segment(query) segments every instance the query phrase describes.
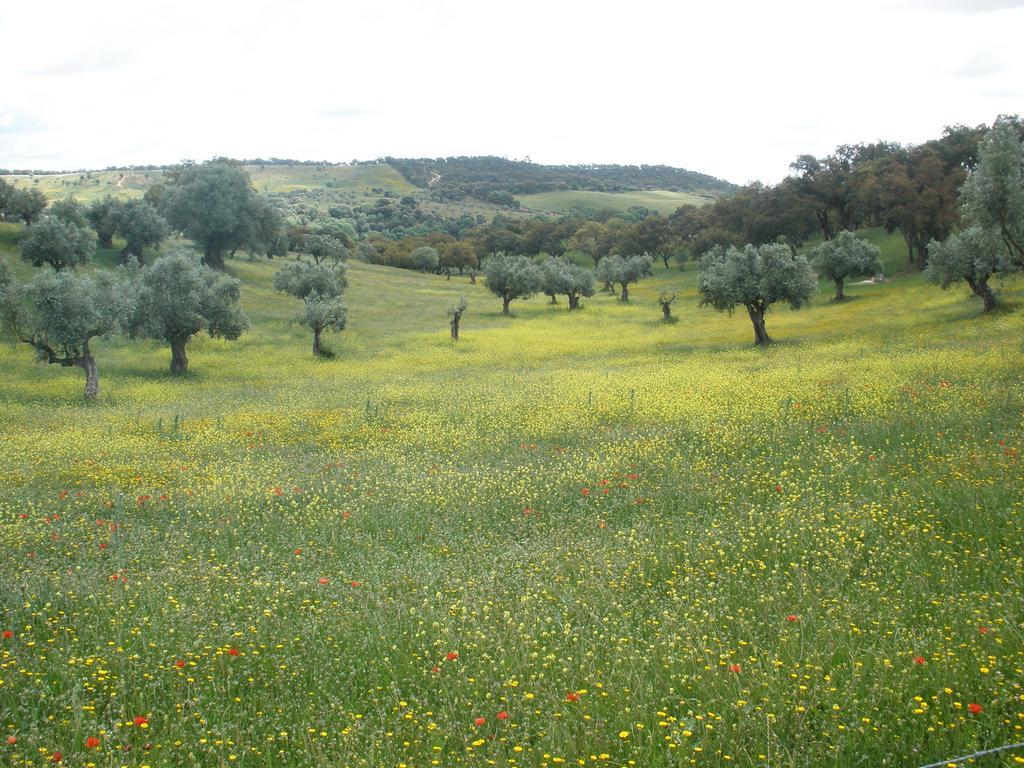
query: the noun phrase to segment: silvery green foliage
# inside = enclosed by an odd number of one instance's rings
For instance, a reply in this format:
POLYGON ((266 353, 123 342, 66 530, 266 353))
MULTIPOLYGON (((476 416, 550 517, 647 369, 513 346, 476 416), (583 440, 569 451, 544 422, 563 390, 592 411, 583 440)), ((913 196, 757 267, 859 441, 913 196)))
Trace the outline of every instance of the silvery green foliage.
POLYGON ((997 119, 980 144, 978 166, 966 180, 961 193, 961 204, 964 217, 969 223, 997 233, 1015 262, 1024 265, 1024 148, 1015 119, 1003 116, 997 119))
POLYGON ((1014 262, 998 231, 977 226, 972 226, 960 233, 952 235, 943 242, 933 241, 929 244, 929 261, 925 271, 926 278, 945 289, 963 279, 977 296, 982 299, 986 312, 996 307, 996 298, 988 283, 992 276, 1009 274, 1020 269, 1020 265, 1014 262))
POLYGON ((347 266, 343 263, 329 265, 324 263, 312 264, 300 261, 286 263, 275 275, 273 282, 277 290, 300 299, 305 299, 314 293, 322 297, 339 296, 348 285, 347 276, 347 266))
POLYGON ((195 334, 205 330, 210 336, 232 340, 237 339, 248 326, 248 320, 239 304, 240 280, 214 270, 202 263, 198 254, 185 249, 179 249, 157 259, 152 265, 138 271, 136 278, 136 305, 129 324, 131 336, 161 340, 171 345, 175 353, 171 369, 184 371, 188 361, 183 359, 178 367, 174 364, 179 353, 183 356, 184 347, 195 334))
POLYGON ((617 283, 622 287, 621 296, 622 301, 628 301, 628 284, 637 282, 642 278, 651 274, 653 258, 647 254, 625 257, 613 255, 603 258, 597 267, 598 277, 606 284, 617 283))
POLYGON ((578 265, 563 257, 553 257, 548 259, 541 265, 542 289, 544 293, 551 296, 564 295, 568 298, 570 309, 574 309, 578 307, 579 298, 594 296, 594 275, 592 271, 578 265))
POLYGON ((502 298, 504 306, 503 311, 508 314, 508 305, 512 300, 527 298, 541 289, 541 274, 537 266, 527 256, 506 254, 499 252, 489 258, 483 270, 488 289, 493 293, 502 298))
POLYGON ((431 272, 437 269, 440 261, 439 253, 435 248, 428 246, 420 246, 413 250, 409 256, 415 268, 424 272, 431 272))
POLYGON ((133 293, 123 269, 116 272, 102 271, 94 277, 76 274, 71 271, 46 271, 38 274, 28 283, 9 281, 0 294, 0 302, 4 323, 17 341, 30 345, 41 361, 62 366, 82 367, 86 374, 85 394, 87 398, 96 398, 99 387, 97 368, 89 346, 93 338, 110 336, 123 330, 134 307, 133 293))
POLYGON ((836 299, 843 299, 843 283, 847 278, 873 275, 881 272, 883 268, 880 257, 880 250, 877 246, 858 237, 852 231, 843 230, 834 238, 823 243, 812 252, 811 262, 819 275, 835 282, 837 288, 836 299))
POLYGON ((929 261, 924 273, 927 279, 944 288, 960 281, 987 279, 993 275, 1013 271, 1014 266, 996 231, 973 226, 940 242, 933 240, 929 245, 929 261))
POLYGON ((22 235, 20 242, 21 258, 37 267, 48 264, 58 271, 70 268, 87 262, 96 251, 96 239, 94 234, 85 227, 68 220, 52 215, 45 215, 37 222, 27 227, 22 235))
POLYGON ((286 264, 274 277, 274 286, 278 290, 303 300, 304 304, 303 311, 295 318, 298 323, 310 328, 314 333, 313 351, 315 355, 323 354, 320 343, 320 334, 325 330, 344 330, 347 320, 347 308, 341 296, 348 284, 346 264, 340 262, 334 265, 305 263, 297 261, 286 264))
POLYGON ((736 306, 759 305, 766 309, 774 303, 786 302, 795 310, 805 305, 818 290, 817 277, 805 257, 793 254, 787 245, 775 244, 755 246, 749 244, 741 248, 716 246, 701 258, 701 272, 698 284, 699 291, 703 294, 702 305, 710 305, 720 311, 732 312, 736 306))
POLYGON ((308 327, 316 333, 326 330, 342 331, 346 327, 347 317, 347 306, 339 296, 323 296, 314 293, 307 296, 304 302, 304 308, 296 320, 301 324, 308 327))

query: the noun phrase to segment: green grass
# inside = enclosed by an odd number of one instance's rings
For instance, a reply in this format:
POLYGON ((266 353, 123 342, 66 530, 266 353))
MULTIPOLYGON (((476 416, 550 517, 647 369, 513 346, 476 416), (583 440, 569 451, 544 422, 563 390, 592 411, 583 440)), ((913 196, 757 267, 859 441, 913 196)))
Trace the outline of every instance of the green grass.
POLYGON ((575 207, 590 207, 600 209, 606 208, 618 211, 624 211, 633 206, 642 206, 665 215, 671 214, 680 206, 686 204, 703 205, 714 199, 692 193, 655 190, 615 193, 578 190, 516 195, 525 209, 547 212, 563 212, 575 207))
POLYGON ((381 195, 371 190, 378 189, 402 195, 416 192, 417 188, 406 180, 398 171, 386 164, 338 166, 283 165, 246 166, 256 190, 272 193, 327 188, 375 198, 381 195))
POLYGON ((30 177, 24 176, 3 176, 5 180, 17 187, 35 187, 44 193, 51 202, 70 197, 84 203, 88 203, 108 195, 121 198, 141 197, 149 186, 160 181, 163 175, 162 171, 91 171, 90 172, 63 174, 42 174, 30 177))
MULTIPOLYGON (((0 620, 12 636, 0 641, 0 727, 18 740, 3 753, 11 765, 44 765, 56 749, 68 765, 228 766, 633 765, 908 766, 1020 739, 1024 721, 1022 408, 1023 280, 1000 286, 1006 309, 985 317, 966 289, 939 291, 914 273, 877 285, 849 287, 850 302, 832 305, 827 285, 807 310, 769 312, 773 348, 754 350, 749 320, 697 307, 696 269, 664 271, 634 287, 629 306, 599 294, 574 315, 540 297, 514 304, 510 319, 480 284, 353 263, 348 330, 325 338, 336 358, 313 360, 310 333, 289 321, 298 304, 271 290, 275 263, 234 261, 253 329, 236 343, 194 339, 188 377, 170 377, 167 348, 117 338, 97 345, 102 391, 95 407, 81 404, 81 372, 36 364, 25 347, 0 346, 0 620), (448 341, 445 309, 461 292, 471 299, 458 345, 448 341), (677 324, 662 324, 655 297, 664 286, 678 287, 677 324)), ((11 229, 0 227, 0 252, 12 259, 11 229)))

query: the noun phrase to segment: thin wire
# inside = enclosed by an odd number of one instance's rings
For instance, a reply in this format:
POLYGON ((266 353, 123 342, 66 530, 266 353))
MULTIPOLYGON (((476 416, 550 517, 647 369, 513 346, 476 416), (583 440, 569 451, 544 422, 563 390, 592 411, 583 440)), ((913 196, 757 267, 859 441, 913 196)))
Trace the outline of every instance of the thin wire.
POLYGON ((1014 749, 1024 748, 1024 743, 1013 744, 997 747, 984 750, 967 755, 937 762, 922 766, 919 768, 944 768, 952 764, 958 764, 971 759, 1014 749))

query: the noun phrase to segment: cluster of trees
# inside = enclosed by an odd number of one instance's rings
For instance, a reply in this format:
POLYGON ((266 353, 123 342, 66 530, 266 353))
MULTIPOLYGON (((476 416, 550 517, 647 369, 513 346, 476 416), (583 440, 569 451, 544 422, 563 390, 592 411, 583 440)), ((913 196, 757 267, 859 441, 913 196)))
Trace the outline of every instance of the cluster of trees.
POLYGON ((666 189, 714 194, 727 194, 734 190, 734 185, 708 175, 663 165, 624 166, 620 165, 545 165, 491 156, 477 157, 419 158, 402 159, 389 157, 383 159, 418 187, 430 189, 432 195, 443 200, 458 200, 471 197, 510 207, 519 207, 513 195, 564 189, 618 192, 645 189, 666 189))
POLYGON ((486 259, 483 268, 487 288, 503 301, 503 314, 509 315, 511 301, 528 298, 539 293, 549 296, 552 304, 557 304, 557 297, 564 294, 570 311, 580 309, 580 298, 593 296, 595 292, 595 277, 604 281, 606 289, 612 289, 615 284, 621 285, 620 300, 629 301, 628 286, 651 274, 651 257, 643 255, 624 258, 615 254, 600 263, 608 269, 598 268, 597 274, 561 256, 553 256, 539 264, 527 255, 498 252, 486 259))
POLYGON ((187 372, 186 344, 198 333, 204 330, 213 337, 237 339, 249 324, 239 305, 239 281, 202 264, 198 254, 181 248, 157 259, 152 265, 142 267, 133 261, 114 270, 101 270, 90 276, 68 267, 60 270, 46 267, 26 282, 15 280, 5 262, 0 262, 0 311, 5 326, 15 340, 32 348, 43 362, 82 369, 85 375, 85 398, 94 400, 99 394, 98 368, 91 346, 92 340, 122 334, 134 338, 155 339, 171 348, 171 372, 187 372))

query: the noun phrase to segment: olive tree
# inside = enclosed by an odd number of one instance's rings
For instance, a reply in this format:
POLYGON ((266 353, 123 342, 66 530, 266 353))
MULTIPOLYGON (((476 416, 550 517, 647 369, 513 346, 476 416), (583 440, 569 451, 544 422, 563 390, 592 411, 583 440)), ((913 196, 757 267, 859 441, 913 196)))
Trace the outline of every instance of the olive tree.
POLYGON ((675 289, 663 289, 659 292, 658 301, 663 313, 663 320, 668 323, 674 322, 671 313, 671 306, 677 298, 677 294, 675 289))
POLYGON ((47 263, 56 270, 64 270, 86 262, 95 254, 96 238, 89 229, 56 216, 46 215, 37 222, 27 227, 20 240, 21 259, 37 267, 47 263))
POLYGON ((7 195, 4 212, 5 216, 10 219, 20 219, 27 225, 31 225, 43 215, 47 204, 46 196, 40 190, 33 188, 26 189, 15 186, 7 195))
POLYGON ((961 206, 963 215, 967 222, 997 233, 1014 262, 1024 265, 1024 145, 1018 132, 1017 118, 1001 116, 980 143, 978 165, 963 185, 961 193, 961 206))
POLYGON ((944 288, 964 280, 983 303, 983 311, 990 311, 996 307, 997 301, 994 293, 989 285, 989 280, 996 275, 1005 275, 1018 270, 1020 266, 1014 263, 998 230, 973 226, 960 233, 952 235, 943 242, 933 241, 928 246, 929 260, 925 270, 926 278, 944 288))
POLYGON ((161 197, 161 211, 171 225, 202 248, 204 264, 219 269, 224 269, 224 254, 251 243, 259 226, 260 205, 258 196, 251 184, 248 174, 240 164, 222 158, 199 164, 186 164, 166 186, 161 197))
POLYGON ((0 295, 4 323, 17 341, 32 347, 41 361, 66 367, 80 367, 85 373, 85 397, 93 401, 99 393, 98 369, 89 344, 94 338, 108 337, 122 331, 133 309, 134 298, 123 274, 104 271, 93 277, 66 271, 47 271, 37 274, 28 284, 9 280, 0 295))
POLYGON ((142 264, 144 249, 155 248, 169 235, 169 226, 167 222, 151 204, 143 200, 132 200, 121 205, 116 217, 116 231, 125 239, 126 244, 120 256, 126 261, 132 255, 142 264))
POLYGON ((756 344, 763 346, 772 342, 765 328, 765 315, 772 305, 779 302, 788 302, 794 311, 805 305, 818 289, 817 276, 804 256, 793 254, 788 246, 781 244, 769 244, 754 246, 748 244, 743 248, 715 246, 702 257, 698 287, 703 296, 701 303, 731 314, 738 304, 745 307, 753 325, 756 344))
POLYGON ((69 223, 72 223, 81 228, 88 228, 90 223, 86 215, 87 211, 85 207, 78 203, 73 197, 69 197, 52 203, 46 211, 46 215, 55 217, 69 223))
POLYGON ((100 246, 106 248, 111 248, 113 244, 113 238, 118 228, 118 219, 123 203, 108 194, 100 200, 96 200, 89 205, 85 212, 86 217, 97 234, 100 246))
POLYGON ((129 332, 133 337, 154 339, 167 343, 171 349, 170 372, 183 375, 188 369, 186 346, 193 336, 204 330, 212 337, 236 340, 248 326, 248 319, 239 305, 239 280, 216 271, 202 263, 199 255, 182 248, 158 259, 151 265, 138 271, 135 308, 129 323, 129 332))
POLYGON ((594 295, 594 276, 592 271, 578 265, 563 257, 553 257, 544 262, 541 268, 543 286, 542 291, 551 297, 553 304, 557 295, 566 295, 568 302, 568 309, 571 311, 579 309, 581 297, 589 297, 594 295))
POLYGON ((329 260, 335 264, 344 261, 348 258, 348 251, 342 242, 328 235, 322 234, 307 234, 302 238, 301 245, 298 250, 311 256, 316 265, 329 260))
POLYGON ((413 250, 410 255, 410 259, 417 270, 424 272, 432 272, 436 270, 440 261, 440 257, 437 249, 429 246, 420 246, 413 250))
POLYGON ((602 276, 607 282, 610 277, 610 283, 618 283, 621 287, 620 300, 626 303, 629 299, 628 284, 637 282, 644 277, 651 275, 653 260, 648 254, 625 257, 615 255, 609 256, 599 264, 600 268, 605 261, 609 262, 602 271, 602 276))
POLYGON ((538 268, 527 256, 506 254, 499 252, 487 260, 483 270, 488 289, 503 300, 503 314, 510 315, 510 304, 512 300, 529 298, 541 288, 541 276, 538 268))
POLYGON ((468 299, 464 296, 460 296, 456 303, 450 306, 448 312, 451 337, 456 342, 459 338, 460 322, 462 316, 469 304, 468 299))
POLYGON ((347 308, 342 298, 342 293, 347 286, 346 266, 343 262, 332 266, 297 261, 289 263, 276 273, 273 282, 277 290, 304 301, 304 309, 295 320, 313 331, 313 355, 318 356, 330 356, 321 343, 321 335, 324 330, 344 331, 347 320, 347 308))
POLYGON ((839 302, 845 300, 844 286, 845 280, 852 277, 874 275, 882 271, 882 265, 880 257, 880 250, 877 246, 858 237, 852 231, 843 230, 834 238, 823 243, 812 252, 811 262, 819 275, 834 281, 835 293, 834 301, 839 302))

